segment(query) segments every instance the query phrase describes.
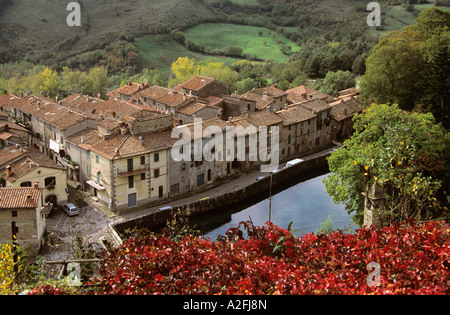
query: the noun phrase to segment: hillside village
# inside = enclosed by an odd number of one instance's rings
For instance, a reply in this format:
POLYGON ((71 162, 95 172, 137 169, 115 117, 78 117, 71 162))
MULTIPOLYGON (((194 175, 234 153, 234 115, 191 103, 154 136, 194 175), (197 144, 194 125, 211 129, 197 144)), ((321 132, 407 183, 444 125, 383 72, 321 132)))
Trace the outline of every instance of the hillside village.
MULTIPOLYGON (((38 252, 45 226, 45 217, 54 205, 61 205, 68 200, 68 186, 89 193, 94 199, 116 212, 140 207, 198 189, 228 176, 259 166, 265 162, 249 160, 249 134, 245 135, 246 161, 206 160, 188 162, 173 160, 170 150, 179 139, 171 137, 172 129, 184 126, 193 131, 195 118, 203 119, 202 129, 212 125, 221 129, 224 136, 227 127, 267 127, 269 131, 272 126, 279 126, 279 157, 282 162, 329 147, 332 143, 348 137, 352 131, 352 116, 362 111, 357 89, 343 91, 335 98, 302 85, 286 91, 273 86, 253 90, 241 95, 228 89, 227 85, 212 78, 197 76, 172 89, 131 82, 110 92, 107 100, 90 96, 74 94, 64 99, 51 99, 42 95, 13 95, 5 91, 0 97, 0 144, 3 148, 0 152, 0 171, 2 175, 0 193, 0 242, 11 240, 11 216, 16 218, 19 229, 18 238, 31 254, 38 252), (5 200, 15 195, 13 204, 5 200)), ((213 150, 231 150, 225 146, 213 150)), ((204 145, 209 139, 202 139, 204 145)), ((271 143, 268 138, 268 151, 271 143)))

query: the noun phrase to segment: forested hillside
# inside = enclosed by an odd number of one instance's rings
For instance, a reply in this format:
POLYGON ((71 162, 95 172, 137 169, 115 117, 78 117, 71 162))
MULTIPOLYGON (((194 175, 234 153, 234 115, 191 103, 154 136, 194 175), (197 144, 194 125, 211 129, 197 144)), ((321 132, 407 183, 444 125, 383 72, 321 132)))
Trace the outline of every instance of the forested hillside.
MULTIPOLYGON (((67 2, 59 0, 17 0, 0 2, 0 88, 14 92, 28 90, 34 93, 49 92, 43 84, 30 83, 32 77, 42 74, 46 66, 61 76, 65 68, 88 74, 93 68, 101 68, 108 78, 105 88, 111 89, 130 80, 145 80, 152 84, 167 85, 173 77, 170 67, 179 57, 188 57, 198 63, 208 61, 224 64, 240 74, 239 86, 242 92, 249 88, 262 85, 277 83, 283 88, 315 79, 314 88, 322 88, 322 81, 328 73, 340 71, 358 76, 366 72, 365 62, 372 49, 380 41, 380 36, 394 29, 401 30, 405 25, 412 24, 420 12, 431 4, 422 0, 408 1, 409 5, 403 0, 380 1, 382 8, 382 27, 371 27, 367 25, 367 0, 344 0, 340 1, 322 0, 254 0, 250 1, 228 0, 131 0, 127 1, 109 0, 76 1, 81 5, 81 26, 69 27, 65 21, 69 13, 66 8, 67 2), (236 40, 226 35, 236 34, 236 40)), ((89 89, 78 87, 70 88, 59 96, 75 91, 88 93, 89 89)), ((438 5, 448 5, 447 0, 438 0, 438 5)), ((105 91, 92 91, 95 95, 105 91)), ((236 83, 231 89, 239 87, 236 83)))

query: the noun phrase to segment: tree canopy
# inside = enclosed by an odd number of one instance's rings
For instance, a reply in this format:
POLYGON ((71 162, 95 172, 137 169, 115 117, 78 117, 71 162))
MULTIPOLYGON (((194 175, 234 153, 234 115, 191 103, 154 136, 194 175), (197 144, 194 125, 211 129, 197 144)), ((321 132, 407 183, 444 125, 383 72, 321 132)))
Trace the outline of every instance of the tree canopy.
POLYGON ((403 109, 411 110, 415 109, 433 113, 437 120, 443 123, 446 128, 450 127, 450 111, 449 107, 450 91, 450 13, 436 8, 431 8, 422 12, 416 20, 414 25, 406 27, 400 32, 396 31, 387 34, 374 48, 366 63, 366 73, 361 82, 361 95, 370 102, 397 104, 403 109))
POLYGON ((375 182, 383 192, 384 204, 384 211, 377 214, 379 221, 383 224, 398 222, 411 217, 418 219, 433 218, 442 214, 437 200, 435 196, 443 183, 444 156, 446 150, 445 135, 445 130, 440 124, 436 124, 432 114, 410 113, 402 110, 396 105, 380 105, 374 104, 355 117, 354 122, 355 133, 352 137, 344 142, 344 146, 330 155, 328 162, 332 174, 324 180, 327 191, 336 203, 344 203, 349 214, 354 213, 354 222, 362 226, 364 209, 364 195, 375 182))

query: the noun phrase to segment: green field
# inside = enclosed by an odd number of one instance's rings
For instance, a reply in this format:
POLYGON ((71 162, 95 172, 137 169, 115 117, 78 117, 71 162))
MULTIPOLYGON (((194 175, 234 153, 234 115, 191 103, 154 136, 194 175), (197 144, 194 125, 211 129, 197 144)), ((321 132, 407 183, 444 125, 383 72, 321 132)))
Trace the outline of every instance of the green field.
POLYGON ((254 55, 263 60, 272 59, 278 62, 284 62, 288 60, 289 56, 285 55, 281 52, 280 48, 284 46, 290 46, 292 54, 300 49, 295 43, 276 33, 265 28, 261 27, 227 24, 222 23, 216 24, 200 24, 194 27, 187 29, 184 33, 186 39, 192 40, 195 44, 204 46, 207 49, 213 50, 216 49, 222 49, 228 46, 235 46, 243 49, 243 54, 247 54, 254 55), (260 37, 260 32, 262 32, 260 37))
POLYGON ((165 73, 170 73, 171 64, 180 57, 185 57, 194 58, 197 63, 199 61, 210 60, 217 62, 223 62, 227 65, 230 65, 239 59, 224 57, 217 57, 191 52, 184 46, 174 41, 168 36, 163 36, 157 41, 155 35, 147 35, 135 39, 135 44, 139 51, 141 67, 146 68, 159 70, 165 73))
MULTIPOLYGON (((405 26, 414 24, 416 17, 413 12, 409 12, 404 10, 401 6, 393 6, 386 12, 384 21, 383 30, 381 33, 385 33, 396 30, 402 30, 405 26)), ((420 5, 415 5, 415 10, 422 11, 432 6, 431 4, 422 4, 420 5)), ((437 8, 442 9, 440 10, 450 11, 450 7, 442 7, 438 6, 437 8)))

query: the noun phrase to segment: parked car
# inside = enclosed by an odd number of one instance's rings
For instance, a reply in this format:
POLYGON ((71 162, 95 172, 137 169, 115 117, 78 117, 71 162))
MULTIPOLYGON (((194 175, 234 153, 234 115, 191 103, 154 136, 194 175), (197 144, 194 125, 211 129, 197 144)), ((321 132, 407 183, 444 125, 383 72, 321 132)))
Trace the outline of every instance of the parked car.
POLYGON ((303 159, 296 159, 292 160, 286 163, 285 168, 287 168, 300 163, 304 161, 303 159))
POLYGON ((164 206, 166 207, 162 207, 157 210, 158 212, 161 211, 172 210, 172 207, 170 206, 164 206))
POLYGON ((74 204, 70 203, 67 203, 62 206, 62 207, 64 211, 69 216, 74 216, 79 214, 79 210, 78 209, 74 204))

